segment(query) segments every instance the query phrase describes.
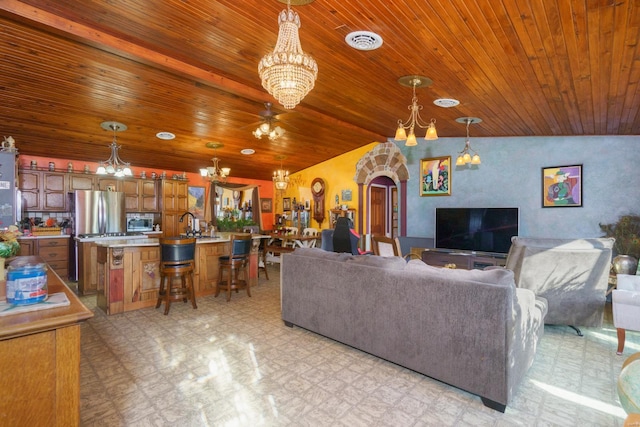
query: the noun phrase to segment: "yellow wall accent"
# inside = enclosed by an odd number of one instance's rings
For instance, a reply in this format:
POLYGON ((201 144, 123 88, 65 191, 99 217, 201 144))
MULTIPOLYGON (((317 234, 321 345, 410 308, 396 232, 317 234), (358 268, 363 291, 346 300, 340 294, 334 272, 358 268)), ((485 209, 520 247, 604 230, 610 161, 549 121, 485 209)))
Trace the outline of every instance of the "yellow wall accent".
MULTIPOLYGON (((313 206, 310 188, 311 182, 318 177, 323 179, 325 183, 325 211, 335 207, 335 198, 337 194, 341 204, 347 204, 349 208, 358 208, 358 187, 354 180, 356 172, 356 166, 361 157, 374 148, 380 142, 374 142, 293 174, 291 174, 288 188, 283 192, 276 191, 274 211, 282 214, 282 197, 296 198, 298 203, 310 200, 313 206), (342 190, 352 190, 352 201, 342 202, 342 190)), ((321 225, 311 218, 310 226, 318 229, 329 228, 329 219, 328 212, 326 212, 324 221, 321 225)), ((358 218, 359 212, 356 212, 355 228, 358 229, 358 218)), ((286 160, 283 161, 286 169, 286 160)))

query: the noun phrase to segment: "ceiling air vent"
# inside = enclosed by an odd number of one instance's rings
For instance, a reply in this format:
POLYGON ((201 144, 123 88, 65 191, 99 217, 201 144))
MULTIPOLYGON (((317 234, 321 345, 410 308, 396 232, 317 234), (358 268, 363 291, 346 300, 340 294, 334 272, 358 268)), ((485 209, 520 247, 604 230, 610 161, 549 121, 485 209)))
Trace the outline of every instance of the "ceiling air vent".
POLYGON ((460 101, 453 99, 441 98, 433 101, 433 103, 437 106, 445 108, 449 108, 454 107, 460 104, 460 101))
POLYGON ((366 51, 370 50, 374 50, 380 47, 383 43, 382 38, 378 35, 372 32, 364 31, 356 31, 348 34, 345 38, 346 43, 350 46, 358 50, 366 51))

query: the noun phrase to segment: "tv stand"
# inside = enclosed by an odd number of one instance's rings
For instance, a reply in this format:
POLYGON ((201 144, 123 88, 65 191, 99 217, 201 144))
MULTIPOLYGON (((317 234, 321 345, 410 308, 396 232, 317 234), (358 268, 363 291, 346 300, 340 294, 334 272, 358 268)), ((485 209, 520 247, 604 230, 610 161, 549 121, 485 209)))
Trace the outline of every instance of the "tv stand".
POLYGON ((446 249, 427 249, 422 252, 422 261, 430 265, 435 266, 443 267, 449 264, 455 264, 456 268, 465 269, 482 269, 488 266, 505 266, 507 254, 490 252, 468 251, 462 251, 446 249))

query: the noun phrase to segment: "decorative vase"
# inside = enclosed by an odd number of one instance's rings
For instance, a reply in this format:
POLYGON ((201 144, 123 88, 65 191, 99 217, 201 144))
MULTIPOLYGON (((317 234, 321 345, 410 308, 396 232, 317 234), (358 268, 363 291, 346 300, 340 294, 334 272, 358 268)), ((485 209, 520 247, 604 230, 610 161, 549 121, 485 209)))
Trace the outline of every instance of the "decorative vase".
POLYGON ((618 395, 620 400, 621 405, 627 414, 636 413, 640 413, 640 360, 635 359, 624 366, 620 373, 617 384, 618 395))
POLYGON ((613 260, 614 271, 618 274, 622 274, 635 275, 638 265, 638 259, 628 255, 617 255, 613 260))

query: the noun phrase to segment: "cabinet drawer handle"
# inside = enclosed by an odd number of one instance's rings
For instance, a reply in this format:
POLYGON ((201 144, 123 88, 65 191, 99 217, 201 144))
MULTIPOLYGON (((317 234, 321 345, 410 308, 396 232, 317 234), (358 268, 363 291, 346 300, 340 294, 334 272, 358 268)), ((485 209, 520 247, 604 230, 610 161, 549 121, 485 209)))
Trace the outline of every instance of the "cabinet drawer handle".
POLYGON ((51 258, 57 257, 58 254, 56 253, 50 253, 49 256, 51 258))

